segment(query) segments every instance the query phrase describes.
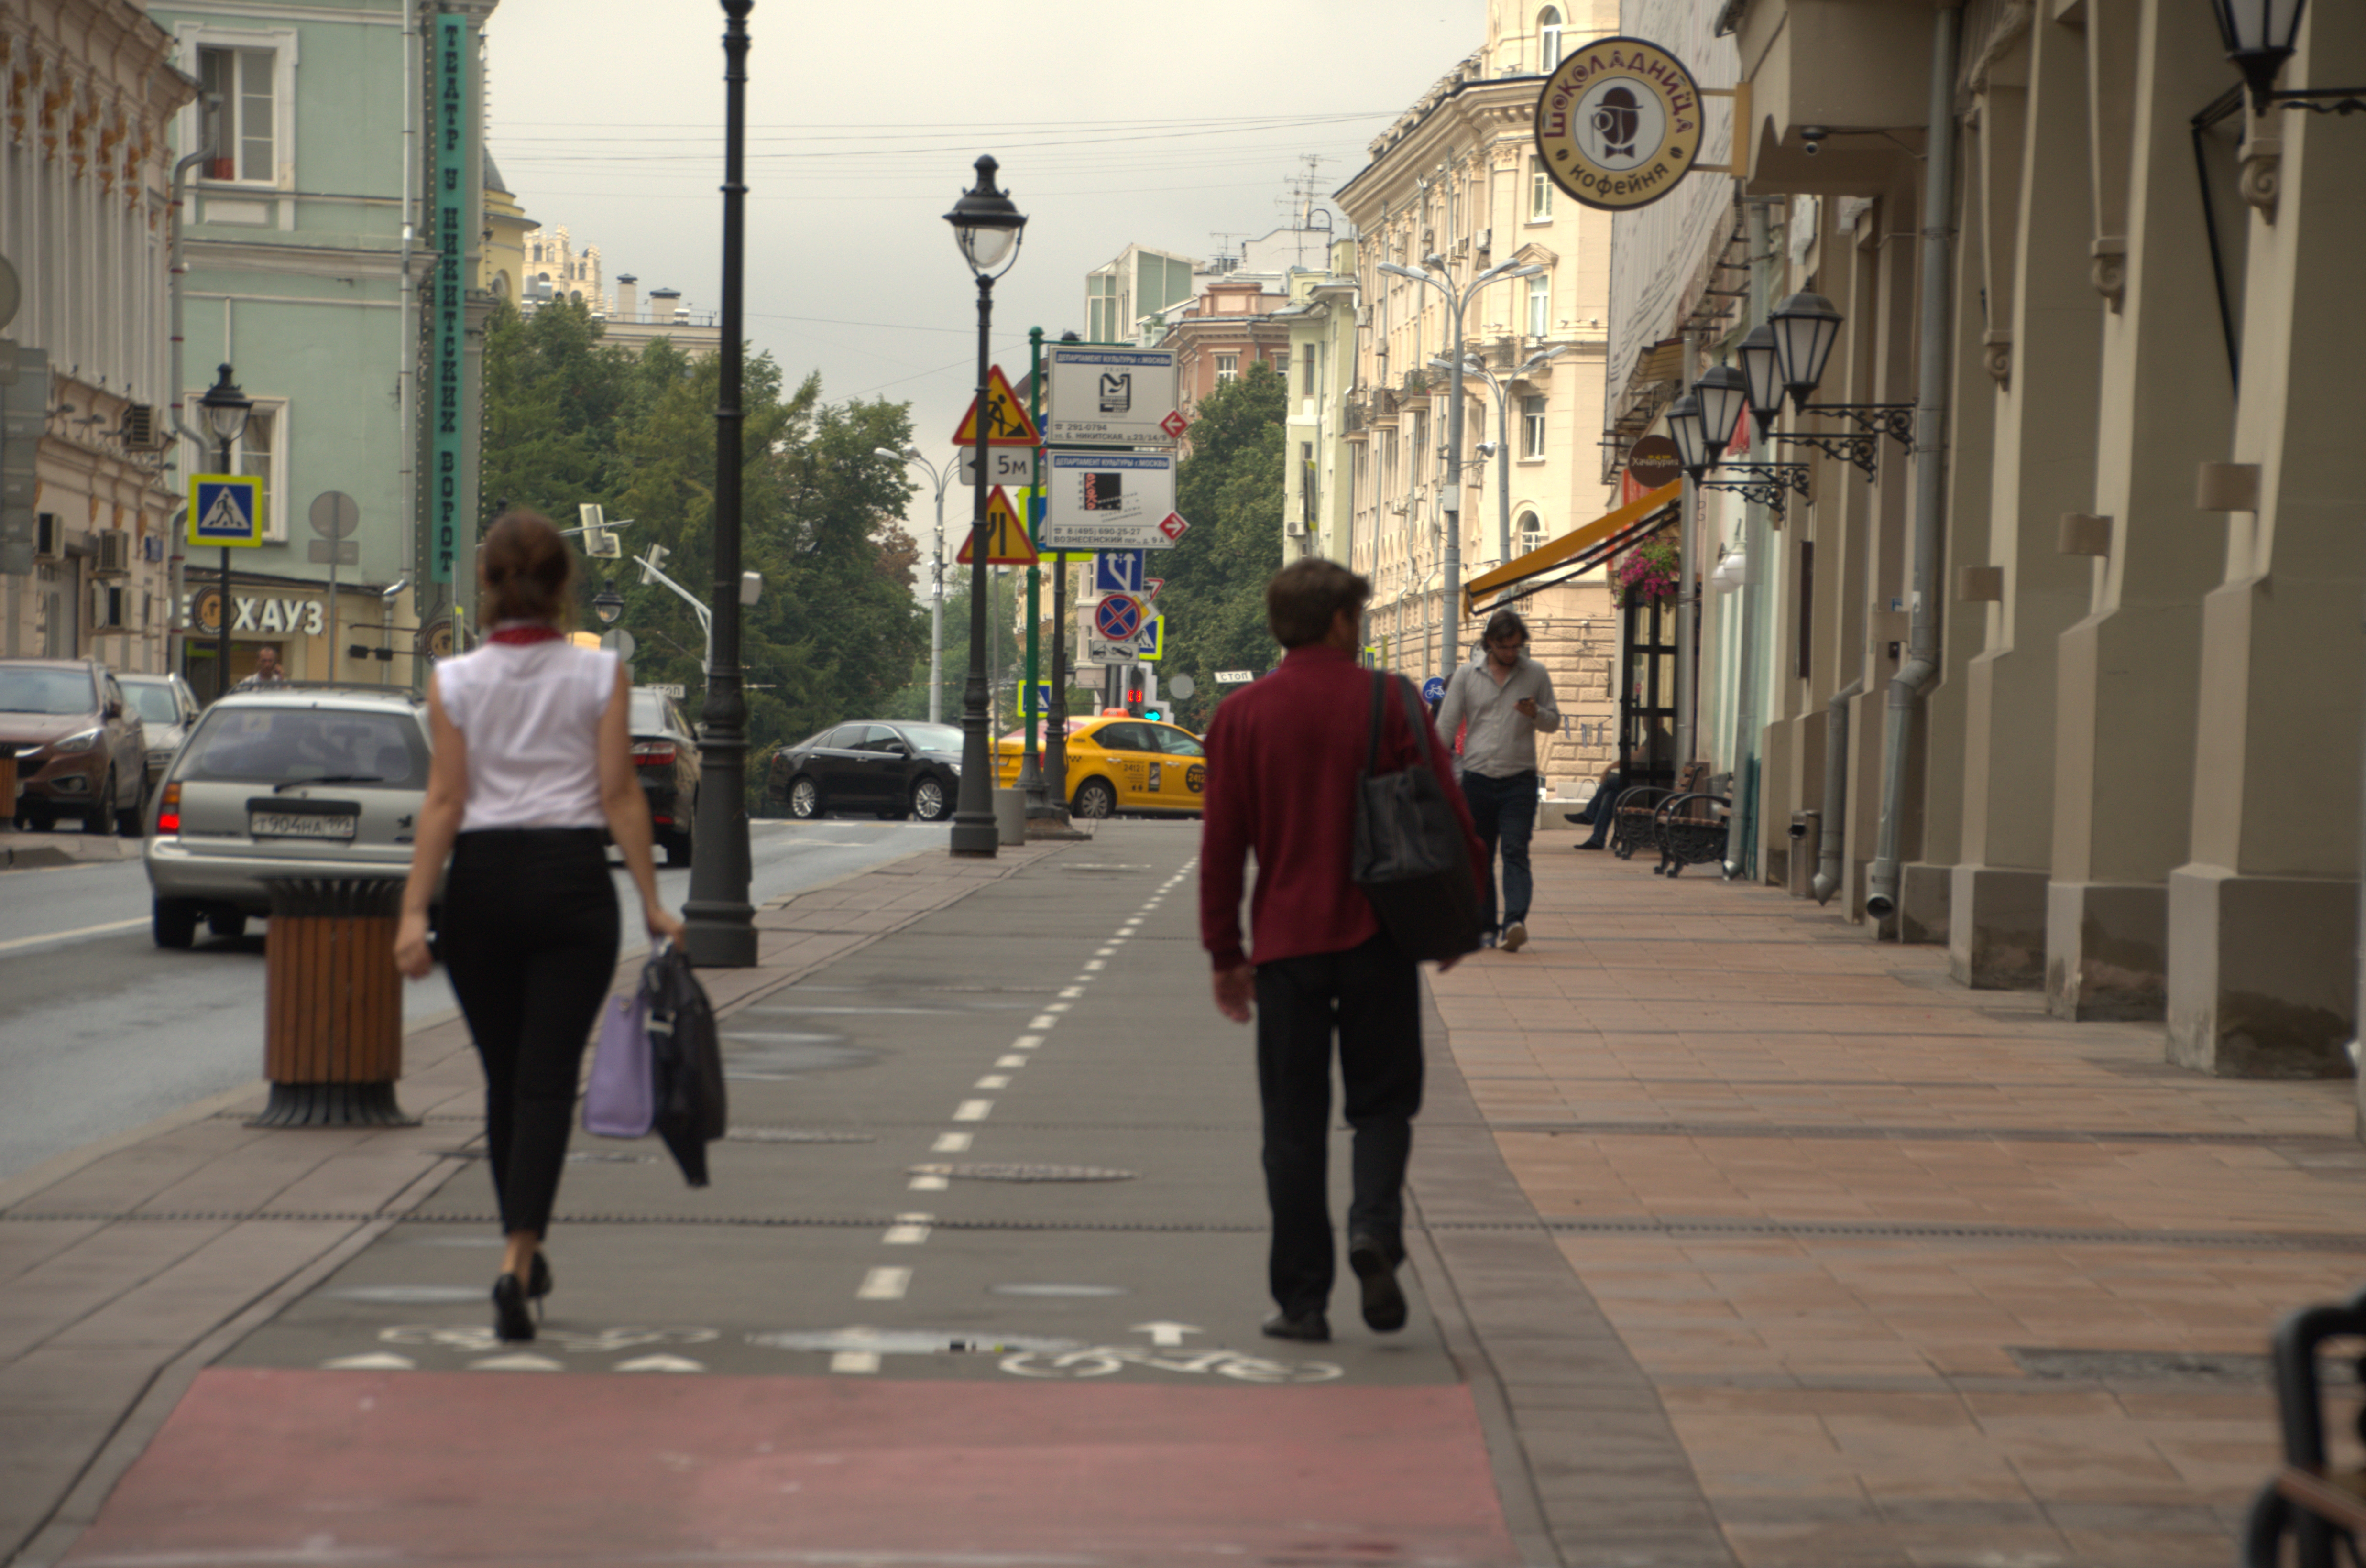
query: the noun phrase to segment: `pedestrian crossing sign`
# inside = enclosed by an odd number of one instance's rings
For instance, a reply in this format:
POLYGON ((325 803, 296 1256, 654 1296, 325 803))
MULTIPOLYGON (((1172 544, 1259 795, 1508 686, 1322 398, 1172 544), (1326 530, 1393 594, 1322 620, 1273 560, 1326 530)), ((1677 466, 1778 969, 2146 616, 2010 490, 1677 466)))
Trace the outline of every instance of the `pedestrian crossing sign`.
MULTIPOLYGON (((988 446, 1031 446, 1041 443, 1037 427, 999 366, 990 366, 986 403, 987 413, 986 438, 988 446)), ((975 398, 953 437, 956 446, 974 447, 978 438, 978 401, 975 398)))
POLYGON ((188 545, 210 547, 254 547, 265 543, 263 481, 258 477, 199 474, 190 478, 188 545))
MULTIPOLYGON (((988 498, 983 532, 989 566, 1035 566, 1039 558, 1028 532, 1003 487, 994 487, 988 498)), ((956 560, 966 566, 974 561, 973 542, 980 531, 975 530, 964 539, 956 560)))

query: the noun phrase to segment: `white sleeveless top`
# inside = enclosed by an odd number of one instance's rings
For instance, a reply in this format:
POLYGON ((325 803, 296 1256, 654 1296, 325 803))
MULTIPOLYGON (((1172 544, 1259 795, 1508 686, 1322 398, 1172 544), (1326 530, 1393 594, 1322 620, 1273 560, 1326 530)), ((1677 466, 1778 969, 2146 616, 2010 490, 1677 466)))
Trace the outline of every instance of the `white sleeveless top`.
POLYGON ((468 790, 460 832, 518 828, 603 827, 606 820, 601 801, 597 745, 600 721, 613 699, 618 659, 613 652, 578 647, 562 638, 531 644, 491 643, 438 666, 432 678, 444 711, 467 742, 468 790))

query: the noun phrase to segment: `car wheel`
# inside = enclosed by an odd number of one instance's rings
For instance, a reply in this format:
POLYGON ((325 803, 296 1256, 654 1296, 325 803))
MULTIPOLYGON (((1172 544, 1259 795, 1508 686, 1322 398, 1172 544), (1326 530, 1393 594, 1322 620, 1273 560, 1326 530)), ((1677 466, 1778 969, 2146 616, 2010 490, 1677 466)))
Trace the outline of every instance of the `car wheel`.
POLYGON ((911 795, 910 809, 912 817, 919 821, 932 823, 942 819, 946 812, 948 804, 943 782, 937 776, 925 776, 915 783, 911 795))
POLYGON ((208 931, 215 937, 236 938, 242 936, 247 929, 248 918, 245 913, 234 909, 221 909, 209 913, 207 917, 208 931))
POLYGON ((797 819, 812 819, 820 815, 820 797, 817 786, 811 778, 801 776, 791 781, 788 798, 791 814, 797 819))
POLYGON ((1096 778, 1086 781, 1076 791, 1073 801, 1072 812, 1075 816, 1094 819, 1107 819, 1114 816, 1116 806, 1114 792, 1107 781, 1096 778))
POLYGON ((167 949, 187 949, 193 946, 198 915, 197 906, 191 901, 159 898, 152 902, 152 935, 155 946, 167 949))
POLYGON ((97 836, 111 835, 115 830, 117 813, 115 804, 118 790, 117 776, 111 768, 106 776, 96 799, 85 813, 84 830, 87 834, 97 836))

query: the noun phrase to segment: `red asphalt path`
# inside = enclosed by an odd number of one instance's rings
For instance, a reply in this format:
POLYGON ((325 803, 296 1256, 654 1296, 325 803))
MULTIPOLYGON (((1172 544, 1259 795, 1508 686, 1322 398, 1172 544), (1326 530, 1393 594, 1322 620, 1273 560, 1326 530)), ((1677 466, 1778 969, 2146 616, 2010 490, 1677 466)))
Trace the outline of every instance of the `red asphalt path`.
POLYGON ((804 1562, 1117 1565, 1138 1568, 1220 1563, 1508 1565, 1520 1561, 1500 1514, 1477 1416, 1462 1386, 1220 1388, 697 1375, 377 1372, 214 1368, 203 1372, 64 1562, 77 1568, 226 1568, 254 1564, 387 1565, 804 1562))

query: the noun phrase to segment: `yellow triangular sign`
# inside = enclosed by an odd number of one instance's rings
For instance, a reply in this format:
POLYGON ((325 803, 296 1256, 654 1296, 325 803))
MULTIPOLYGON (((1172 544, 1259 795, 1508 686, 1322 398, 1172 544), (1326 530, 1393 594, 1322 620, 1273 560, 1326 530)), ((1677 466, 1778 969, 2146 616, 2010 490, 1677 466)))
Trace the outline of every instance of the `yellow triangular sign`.
MULTIPOLYGON (((987 548, 986 560, 990 566, 1034 566, 1040 560, 1027 530, 1002 487, 994 487, 988 500, 984 532, 987 548)), ((974 561, 971 537, 965 537, 956 558, 960 564, 967 565, 974 561)))
MULTIPOLYGON (((1039 444, 1042 440, 1035 425, 999 366, 989 367, 987 401, 989 414, 986 444, 1001 446, 1030 446, 1039 444)), ((953 438, 956 446, 974 447, 977 440, 977 403, 975 397, 953 438)))

